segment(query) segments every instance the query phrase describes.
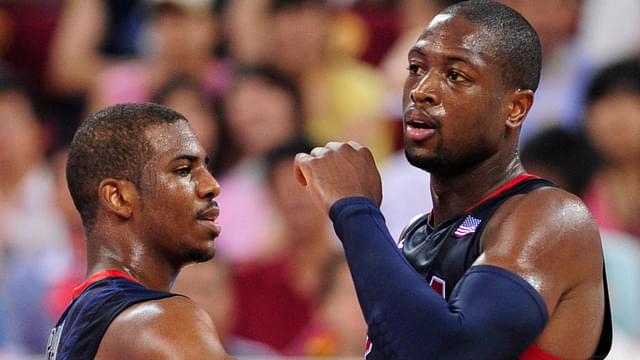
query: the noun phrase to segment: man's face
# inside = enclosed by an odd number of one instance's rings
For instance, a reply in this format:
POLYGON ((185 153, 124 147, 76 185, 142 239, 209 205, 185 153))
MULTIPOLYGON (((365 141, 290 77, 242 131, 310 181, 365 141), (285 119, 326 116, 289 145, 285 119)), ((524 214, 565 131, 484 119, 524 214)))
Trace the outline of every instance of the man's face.
POLYGON ((178 266, 191 262, 199 262, 211 259, 215 255, 214 239, 219 235, 220 227, 215 221, 219 213, 218 204, 213 200, 220 192, 220 186, 207 169, 206 152, 197 140, 193 131, 184 120, 176 123, 150 127, 145 134, 154 154, 144 167, 140 187, 140 202, 139 217, 141 236, 147 244, 151 244, 153 249, 157 249, 159 255, 178 266))
POLYGON ((236 83, 235 87, 226 100, 226 114, 228 121, 229 129, 234 140, 241 148, 244 153, 248 155, 261 154, 268 151, 278 144, 285 141, 295 133, 297 120, 294 115, 294 105, 291 96, 283 90, 266 83, 263 79, 250 77, 242 79, 236 83))
POLYGON ((490 36, 480 28, 459 17, 448 15, 438 15, 432 21, 409 52, 409 73, 405 82, 403 97, 403 128, 405 152, 410 164, 438 175, 448 176, 455 175, 465 171, 496 153, 504 141, 506 108, 504 98, 506 94, 501 81, 501 69, 491 51, 490 36))

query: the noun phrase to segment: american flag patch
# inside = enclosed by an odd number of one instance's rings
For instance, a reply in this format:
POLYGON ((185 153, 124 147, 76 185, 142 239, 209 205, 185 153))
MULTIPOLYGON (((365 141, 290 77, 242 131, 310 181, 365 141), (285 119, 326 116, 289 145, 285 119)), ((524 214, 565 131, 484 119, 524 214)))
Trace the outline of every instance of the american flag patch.
POLYGON ((478 226, 481 222, 481 220, 474 217, 469 214, 464 220, 460 226, 455 230, 454 235, 456 238, 460 238, 464 236, 475 232, 478 226))

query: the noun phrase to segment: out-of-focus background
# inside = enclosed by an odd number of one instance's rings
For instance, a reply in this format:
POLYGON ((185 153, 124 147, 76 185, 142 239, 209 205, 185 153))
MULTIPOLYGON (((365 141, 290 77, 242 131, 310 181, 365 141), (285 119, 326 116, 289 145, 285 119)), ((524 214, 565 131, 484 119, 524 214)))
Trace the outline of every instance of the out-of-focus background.
MULTIPOLYGON (((406 54, 419 32, 438 11, 455 1, 425 0, 0 0, 0 359, 42 358, 50 329, 70 300, 70 292, 84 277, 85 265, 82 227, 67 192, 64 171, 67 147, 77 125, 90 113, 113 103, 151 101, 171 106, 186 115, 212 158, 212 170, 224 189, 220 197, 222 234, 218 240, 216 260, 183 270, 175 289, 192 297, 209 311, 228 351, 241 358, 294 357, 362 358, 365 326, 339 244, 325 216, 319 213, 291 175, 291 161, 295 153, 329 141, 353 139, 371 147, 382 170, 384 190, 383 210, 394 237, 413 215, 430 211, 429 177, 407 165, 401 150, 401 90, 406 71, 406 54)), ((601 228, 615 323, 613 359, 640 359, 640 2, 636 0, 504 0, 523 14, 539 32, 545 49, 542 82, 522 134, 521 156, 529 171, 547 177, 587 202, 601 228)))

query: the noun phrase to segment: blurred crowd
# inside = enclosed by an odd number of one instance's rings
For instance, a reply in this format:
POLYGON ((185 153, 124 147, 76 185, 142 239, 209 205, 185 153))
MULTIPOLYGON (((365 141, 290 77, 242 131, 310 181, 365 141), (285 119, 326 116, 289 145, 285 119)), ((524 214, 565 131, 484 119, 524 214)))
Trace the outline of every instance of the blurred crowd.
MULTIPOLYGON (((340 246, 325 215, 318 211, 292 177, 291 162, 295 154, 331 140, 355 140, 371 148, 382 171, 384 199, 382 205, 390 231, 395 238, 412 216, 430 211, 429 177, 406 163, 401 147, 401 93, 406 70, 406 52, 435 13, 457 1, 429 0, 0 0, 0 359, 43 354, 51 327, 69 302, 71 290, 85 277, 84 234, 66 187, 65 166, 67 147, 78 124, 90 113, 113 103, 151 101, 167 105, 186 115, 211 158, 211 170, 221 184, 220 206, 222 231, 215 260, 183 269, 174 290, 192 297, 209 311, 230 354, 239 356, 362 357, 366 329, 340 246)), ((521 156, 527 169, 582 197, 600 225, 612 299, 615 328, 613 359, 640 358, 640 57, 640 3, 636 0, 503 0, 526 16, 542 38, 544 60, 541 84, 522 133, 521 156)))

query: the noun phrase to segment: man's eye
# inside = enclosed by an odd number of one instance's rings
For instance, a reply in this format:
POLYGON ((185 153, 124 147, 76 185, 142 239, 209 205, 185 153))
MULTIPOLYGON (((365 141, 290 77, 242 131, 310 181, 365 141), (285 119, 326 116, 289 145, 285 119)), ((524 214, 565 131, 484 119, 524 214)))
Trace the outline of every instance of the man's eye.
POLYGON ((465 80, 464 76, 463 76, 458 72, 454 70, 451 70, 447 75, 448 78, 453 81, 460 81, 465 80))
POLYGON ((190 173, 191 175, 191 168, 189 167, 182 167, 175 170, 175 172, 180 176, 188 176, 190 173))
POLYGON ((407 68, 410 74, 415 75, 417 74, 420 69, 420 67, 416 64, 409 64, 407 68))

